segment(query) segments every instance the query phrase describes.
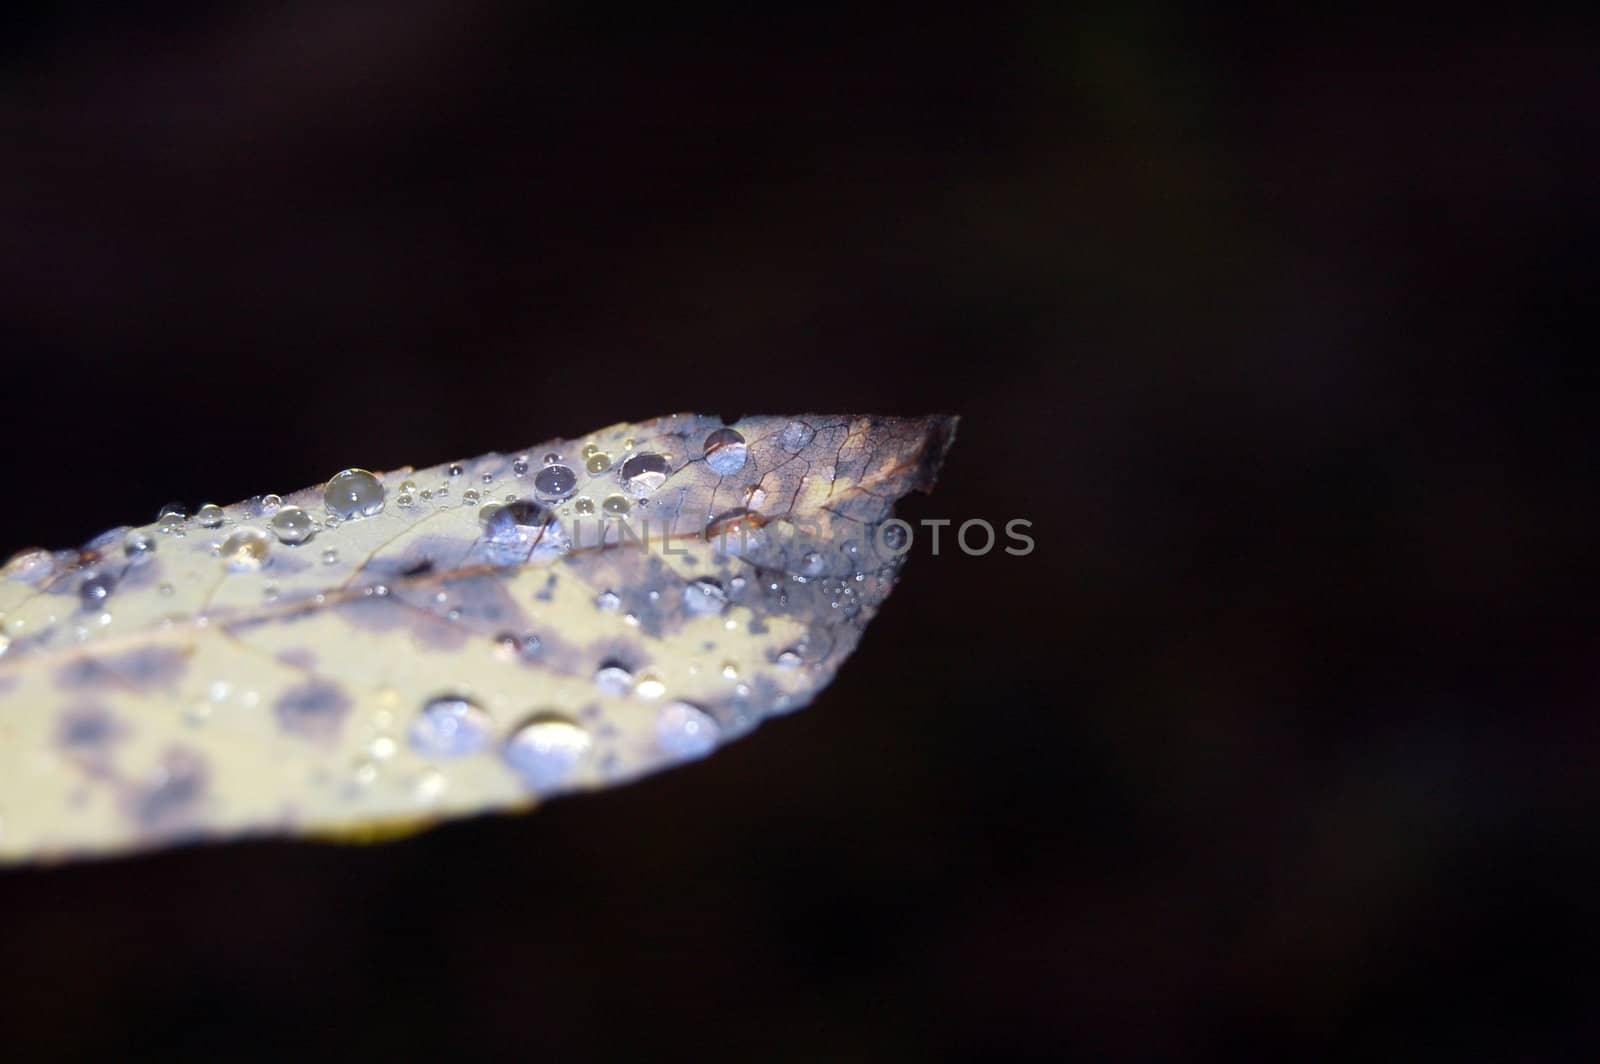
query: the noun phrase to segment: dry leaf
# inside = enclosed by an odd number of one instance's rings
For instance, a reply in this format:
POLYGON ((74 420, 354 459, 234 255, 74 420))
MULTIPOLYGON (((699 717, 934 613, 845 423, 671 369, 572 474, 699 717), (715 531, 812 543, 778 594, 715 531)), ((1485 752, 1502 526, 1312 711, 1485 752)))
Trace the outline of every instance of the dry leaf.
POLYGON ((247 835, 383 837, 450 817, 530 806, 549 794, 611 785, 706 754, 770 716, 803 706, 830 680, 891 588, 906 548, 905 528, 887 521, 896 498, 931 485, 954 430, 954 418, 750 417, 725 427, 717 418, 679 414, 505 455, 376 475, 353 469, 294 494, 165 514, 153 525, 104 533, 80 551, 23 551, 6 564, 0 584, 0 860, 56 859, 247 835))

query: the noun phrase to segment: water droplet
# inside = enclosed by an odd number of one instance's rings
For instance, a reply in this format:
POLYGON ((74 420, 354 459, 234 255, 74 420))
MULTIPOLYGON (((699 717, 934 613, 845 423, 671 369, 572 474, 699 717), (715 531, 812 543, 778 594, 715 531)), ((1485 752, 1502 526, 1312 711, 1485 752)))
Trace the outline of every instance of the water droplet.
POLYGON ((124 551, 129 559, 141 559, 156 551, 156 541, 145 532, 135 531, 129 533, 124 541, 124 551))
POLYGON ((555 452, 548 452, 543 457, 543 463, 546 465, 552 465, 557 463, 561 460, 561 456, 555 452))
POLYGON ((606 612, 614 612, 620 608, 621 599, 614 591, 606 590, 598 594, 594 601, 596 608, 606 612))
POLYGON ((602 503, 602 508, 606 513, 616 515, 626 514, 629 510, 631 505, 625 497, 617 494, 613 494, 604 499, 602 503))
POLYGON ((534 488, 539 495, 549 500, 561 500, 571 495, 575 489, 577 481, 576 474, 567 466, 554 464, 543 467, 534 478, 534 488))
POLYGON ((328 548, 323 551, 321 557, 323 563, 327 565, 333 565, 338 563, 339 559, 338 551, 334 548, 328 548))
POLYGON ((181 518, 187 518, 189 511, 187 505, 181 502, 170 502, 163 505, 158 509, 157 516, 157 521, 169 515, 175 515, 181 518))
POLYGON ((582 515, 592 515, 595 511, 596 507, 592 499, 585 497, 580 497, 574 503, 574 509, 577 514, 582 515))
POLYGON ((56 567, 55 557, 51 552, 40 549, 27 549, 17 553, 8 560, 3 571, 7 580, 28 584, 38 583, 53 573, 56 567))
POLYGON ((727 607, 728 601, 726 592, 720 582, 710 578, 701 578, 691 581, 683 590, 683 601, 685 609, 692 614, 701 616, 721 614, 727 607))
POLYGON ((802 450, 811 443, 815 435, 815 430, 801 421, 793 421, 787 425, 780 437, 780 446, 788 453, 796 453, 802 450))
POLYGON ((639 680, 635 687, 635 694, 641 698, 652 699, 660 697, 665 691, 665 684, 658 678, 652 675, 646 675, 639 680))
POLYGON ((721 673, 725 679, 732 680, 736 680, 739 674, 737 664, 730 660, 723 663, 721 667, 721 673))
POLYGON ((704 443, 705 460, 708 467, 719 476, 725 476, 738 472, 746 463, 748 450, 744 437, 732 428, 721 428, 710 433, 704 443))
POLYGON ((401 492, 414 493, 417 491, 418 486, 414 480, 408 478, 402 481, 397 490, 401 492))
POLYGON ((777 656, 777 663, 781 666, 791 668, 800 666, 802 660, 801 655, 796 651, 792 649, 786 649, 777 656))
POLYGON ((362 469, 351 468, 340 472, 329 480, 324 491, 324 501, 327 509, 342 518, 352 518, 375 515, 383 509, 386 490, 375 475, 362 469))
POLYGON ((212 503, 208 503, 201 506, 195 515, 195 519, 201 527, 211 529, 221 526, 225 519, 225 514, 221 507, 212 503))
POLYGON ((396 503, 401 508, 409 508, 414 504, 413 496, 408 493, 402 493, 397 496, 396 503))
POLYGON ((609 456, 603 453, 597 453, 586 457, 586 470, 592 475, 601 475, 611 468, 611 460, 609 456))
POLYGON ((822 555, 815 551, 808 551, 801 557, 801 571, 805 576, 814 577, 821 575, 826 570, 826 562, 822 555))
POLYGON ((481 475, 481 482, 484 484, 489 484, 493 482, 493 474, 489 472, 486 472, 481 475))
POLYGON ((631 671, 617 660, 606 660, 597 671, 595 675, 596 685, 605 693, 620 697, 626 695, 631 689, 633 680, 631 671))
POLYGON ((457 477, 463 475, 463 467, 457 463, 452 463, 448 468, 448 475, 451 477, 457 477))
POLYGON ((478 489, 468 488, 462 494, 462 501, 463 505, 474 505, 478 503, 480 496, 478 489))
POLYGON ((662 455, 651 452, 644 452, 625 459, 620 468, 620 474, 624 485, 631 494, 638 498, 646 497, 659 488, 667 478, 669 465, 662 455))
POLYGON ((533 715, 516 730, 505 745, 504 756, 506 762, 535 790, 544 790, 558 786, 569 778, 587 754, 592 744, 590 734, 577 722, 557 713, 546 712, 533 715))
POLYGON ((449 695, 432 699, 426 704, 408 732, 408 740, 411 746, 425 757, 452 758, 476 753, 488 744, 492 729, 492 720, 486 712, 470 699, 457 695, 449 695))
POLYGON ((520 655, 521 642, 515 634, 506 632, 496 636, 494 640, 494 654, 497 659, 508 662, 517 660, 520 655))
POLYGON ((269 526, 280 542, 290 545, 296 545, 311 539, 317 532, 316 522, 308 512, 298 506, 290 506, 282 509, 270 519, 269 526))
POLYGON ((369 746, 368 751, 371 757, 380 760, 386 760, 392 757, 398 750, 398 745, 392 737, 380 735, 374 738, 369 746))
POLYGON ((672 702, 662 707, 657 717, 655 731, 657 747, 670 756, 680 759, 689 759, 705 756, 715 749, 720 733, 720 727, 714 718, 698 707, 686 702, 672 702))
POLYGON ((525 458, 518 458, 513 462, 512 467, 514 475, 520 478, 526 475, 529 468, 529 464, 525 458))
POLYGON ((270 549, 270 539, 266 533, 257 528, 241 528, 228 537, 222 544, 220 554, 230 571, 257 571, 267 563, 270 549))
POLYGON ((484 506, 479 512, 486 536, 493 541, 503 543, 515 542, 530 537, 534 531, 552 520, 549 510, 532 500, 518 500, 504 505, 492 504, 484 506))
POLYGON ((168 512, 159 518, 157 524, 158 530, 161 534, 180 536, 184 536, 187 517, 183 513, 175 512, 168 512))
POLYGON ((110 596, 116 585, 115 577, 107 573, 91 571, 86 574, 79 588, 79 594, 85 609, 97 609, 110 596))
POLYGON ((583 457, 587 458, 599 452, 600 448, 595 443, 588 443, 582 449, 582 453, 583 457))
POLYGON ((268 515, 276 511, 282 504, 283 500, 278 494, 267 494, 260 499, 260 510, 263 515, 268 515))

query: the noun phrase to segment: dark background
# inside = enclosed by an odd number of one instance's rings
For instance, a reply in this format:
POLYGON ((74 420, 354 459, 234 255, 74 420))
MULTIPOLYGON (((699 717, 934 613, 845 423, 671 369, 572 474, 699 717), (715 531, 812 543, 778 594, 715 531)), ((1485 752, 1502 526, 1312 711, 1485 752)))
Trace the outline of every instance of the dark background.
POLYGON ((178 498, 227 500, 314 483, 336 468, 434 462, 664 413, 959 412, 964 421, 941 484, 909 516, 1033 520, 1032 557, 914 554, 905 582, 819 701, 695 767, 516 818, 464 822, 391 847, 238 844, 0 876, 0 1038, 8 1058, 338 1051, 348 1059, 490 1052, 807 1060, 1055 1056, 1208 1057, 1257 1046, 1341 1056, 1574 1059, 1597 1031, 1593 809, 1600 796, 1593 353, 1575 328, 1593 309, 1600 62, 1578 24, 1214 15, 1207 5, 974 5, 963 15, 760 7, 574 12, 506 0, 343 6, 307 1, 228 8, 10 9, 0 70, 1 555, 31 543, 63 547, 178 498))

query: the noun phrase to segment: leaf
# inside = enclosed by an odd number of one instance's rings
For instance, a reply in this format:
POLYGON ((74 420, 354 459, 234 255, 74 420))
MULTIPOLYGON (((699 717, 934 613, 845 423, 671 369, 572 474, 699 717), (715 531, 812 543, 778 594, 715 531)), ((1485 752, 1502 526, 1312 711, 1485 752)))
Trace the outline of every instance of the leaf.
POLYGON ((751 417, 727 426, 708 416, 676 415, 503 455, 378 475, 350 469, 313 488, 111 530, 78 551, 23 551, 6 564, 0 584, 0 860, 61 859, 256 834, 379 839, 455 816, 528 807, 550 794, 608 786, 705 755, 773 715, 801 707, 828 683, 895 582, 907 531, 889 521, 893 503, 911 489, 929 489, 954 432, 954 418, 751 417))

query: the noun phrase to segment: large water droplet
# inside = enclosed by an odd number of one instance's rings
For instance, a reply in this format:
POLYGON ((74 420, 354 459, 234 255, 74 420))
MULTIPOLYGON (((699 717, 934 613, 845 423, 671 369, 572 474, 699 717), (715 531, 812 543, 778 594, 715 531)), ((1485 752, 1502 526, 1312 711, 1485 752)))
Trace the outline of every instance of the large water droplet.
POLYGON ((324 502, 330 512, 342 518, 351 518, 375 515, 384 508, 385 489, 376 476, 366 470, 351 468, 340 472, 329 480, 324 491, 324 502))
POLYGON ((225 519, 225 514, 221 507, 212 503, 208 503, 201 506, 195 515, 196 522, 203 528, 211 529, 221 526, 225 519))
POLYGON ((708 578, 699 578, 689 583, 685 588, 683 594, 684 607, 689 613, 702 616, 720 614, 726 609, 728 601, 726 591, 718 581, 708 578))
POLYGON ((550 522, 551 514, 547 509, 532 500, 520 499, 497 507, 491 511, 487 505, 479 512, 486 537, 497 543, 512 543, 532 538, 540 527, 550 522))
POLYGON ((589 734, 579 723, 559 714, 549 712, 536 714, 519 727, 507 742, 504 752, 505 761, 534 789, 545 790, 558 786, 568 779, 586 756, 593 743, 589 734))
POLYGON ((648 496, 660 487, 666 480, 669 467, 667 460, 661 455, 653 452, 644 452, 625 459, 620 468, 620 474, 624 485, 630 493, 639 498, 648 496))
POLYGON ((317 528, 315 521, 308 512, 298 506, 289 506, 280 510, 270 519, 269 526, 280 542, 290 545, 297 545, 310 539, 316 534, 317 528))
POLYGON ((721 428, 708 435, 704 443, 705 460, 708 467, 719 476, 725 476, 739 471, 746 463, 748 450, 744 437, 732 428, 721 428))
POLYGON ((541 468, 534 478, 534 489, 539 496, 552 501, 565 499, 575 491, 577 478, 573 470, 565 465, 552 464, 541 468))
POLYGON ((260 570, 268 561, 270 549, 270 539, 264 531, 254 528, 241 528, 228 537, 221 546, 220 553, 229 570, 239 572, 260 570))
POLYGON ((480 751, 488 744, 492 729, 492 720, 486 712, 470 699, 457 695, 449 695, 432 699, 426 704, 408 732, 408 741, 415 750, 427 757, 450 758, 469 755, 480 751))
POLYGON ((631 670, 616 660, 606 660, 595 674, 595 683, 603 692, 620 697, 628 694, 632 687, 633 681, 631 670))
POLYGON ((698 707, 686 702, 672 702, 662 707, 657 717, 655 730, 656 742, 659 749, 673 758, 687 759, 705 756, 715 749, 720 733, 720 727, 715 719, 698 707))
POLYGON ((794 420, 787 425, 780 437, 780 446, 788 453, 797 453, 810 444, 815 435, 815 430, 803 422, 794 420))

